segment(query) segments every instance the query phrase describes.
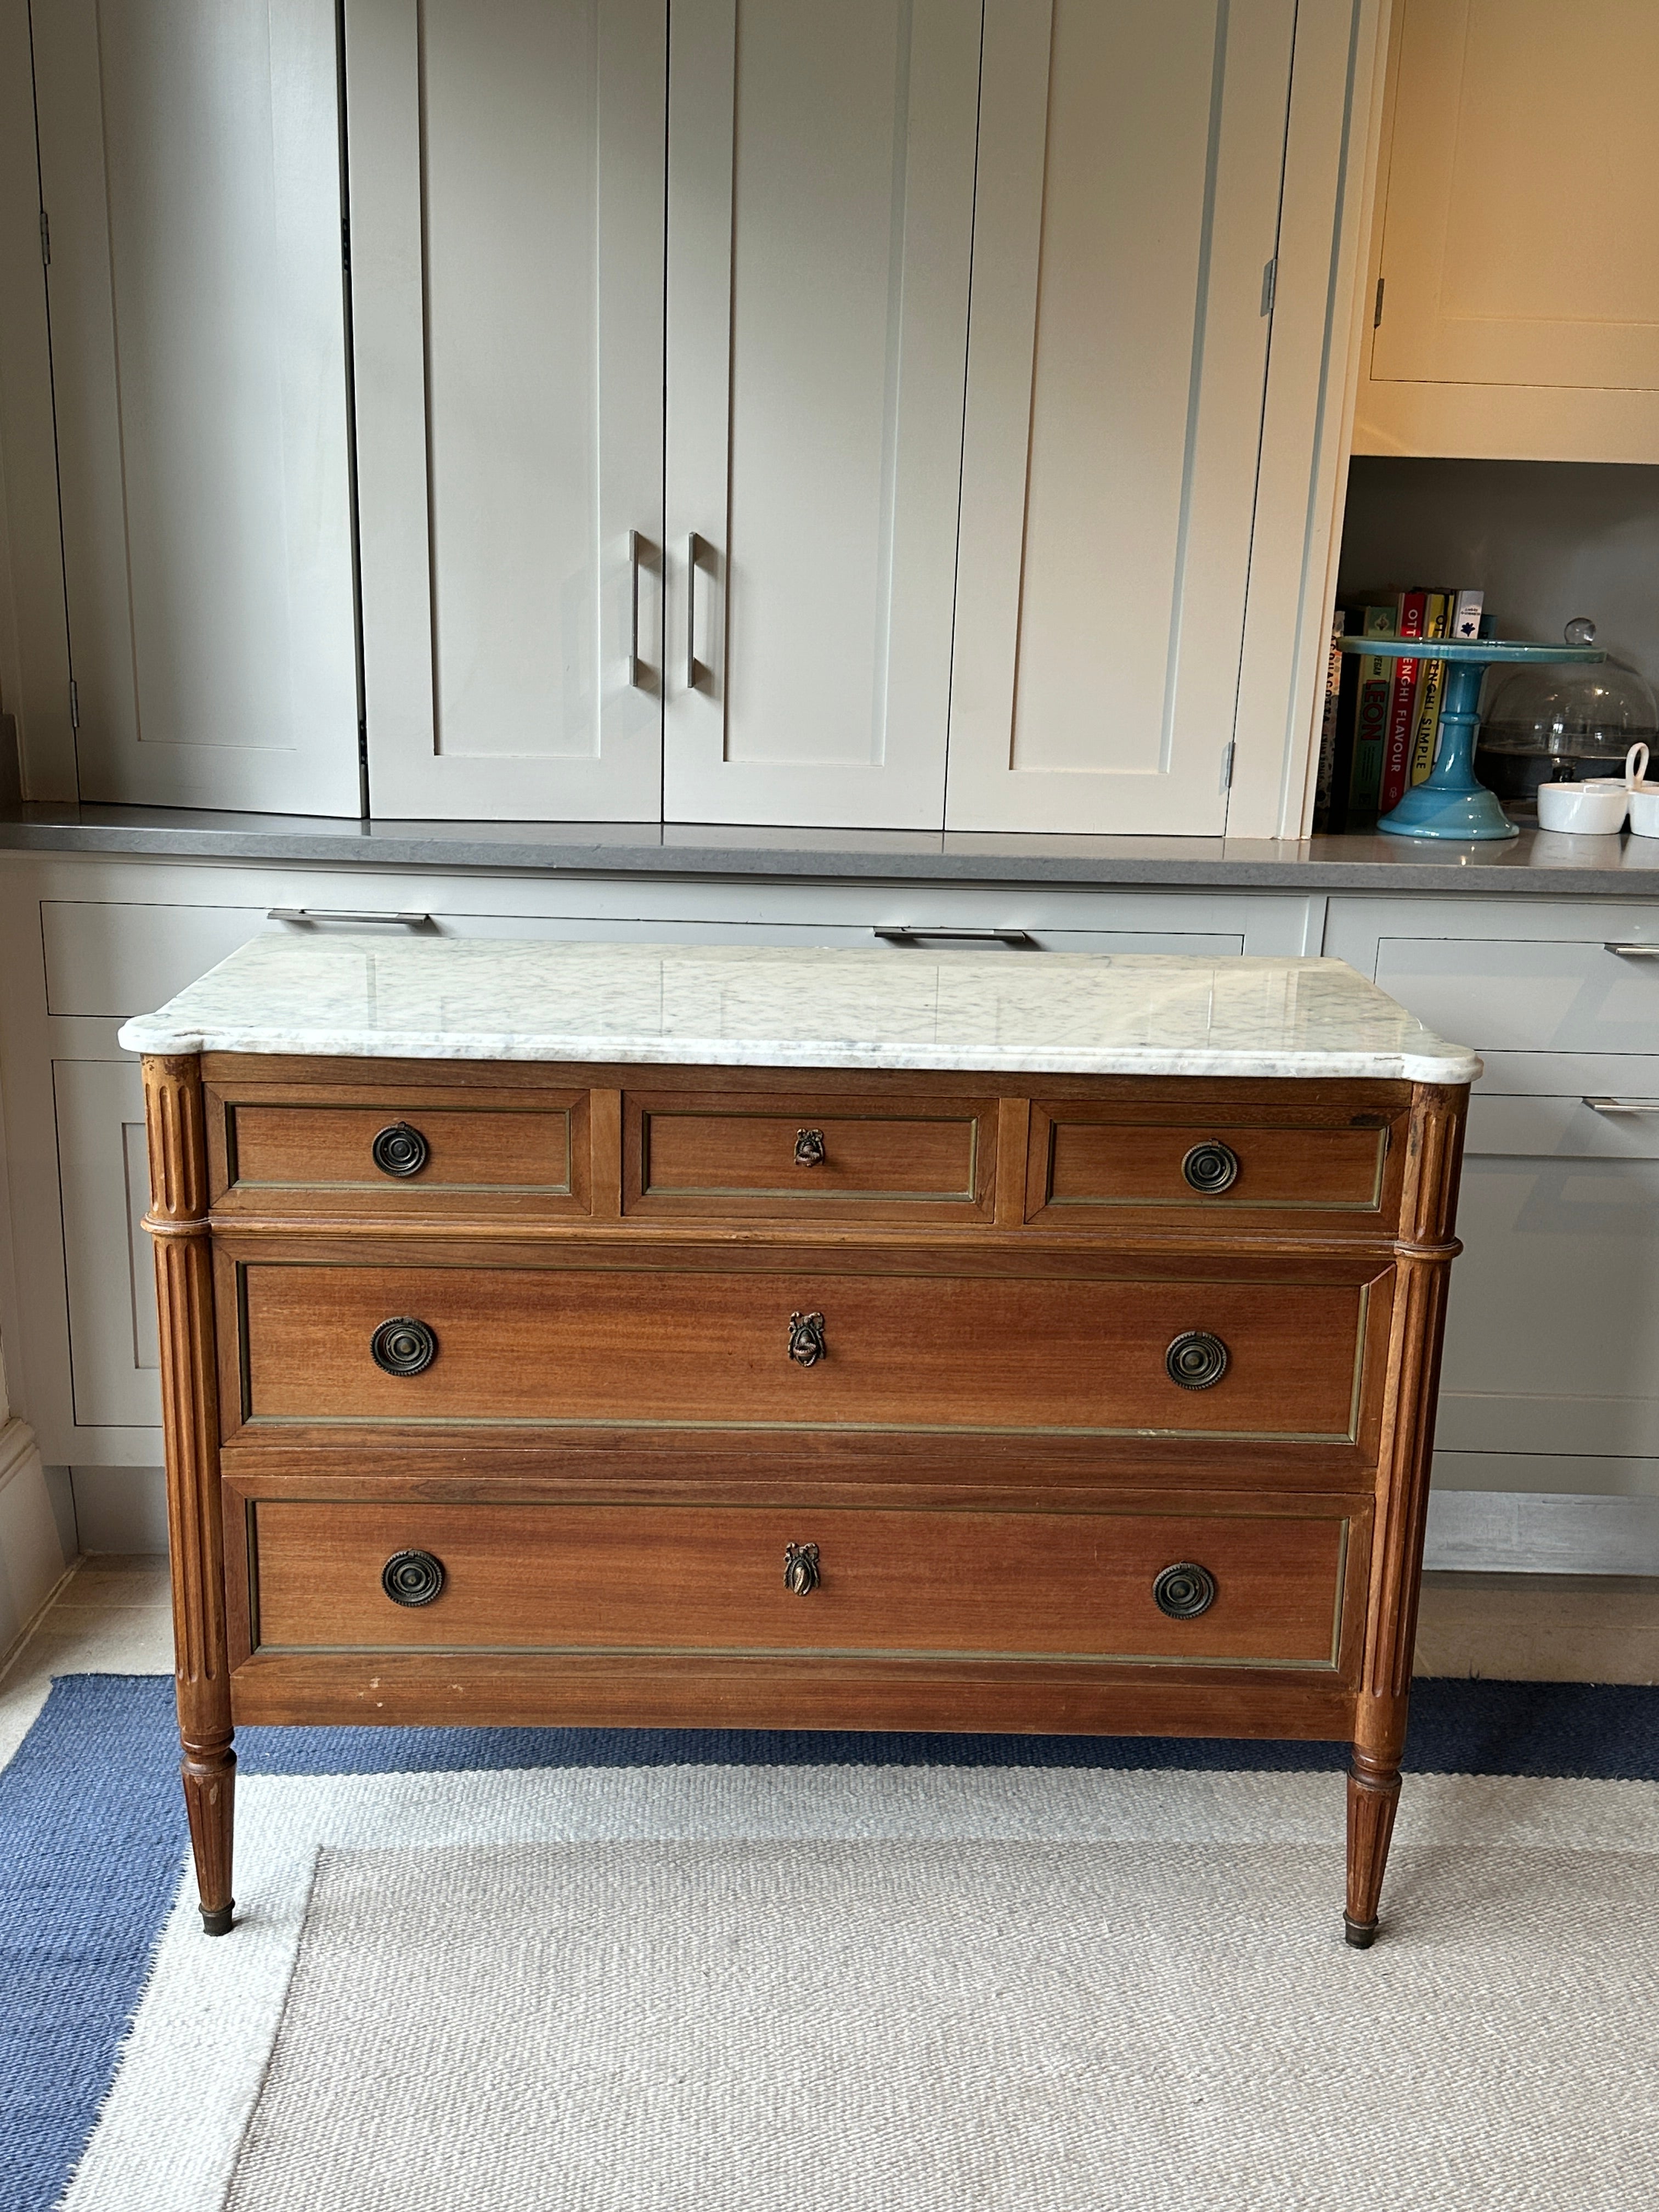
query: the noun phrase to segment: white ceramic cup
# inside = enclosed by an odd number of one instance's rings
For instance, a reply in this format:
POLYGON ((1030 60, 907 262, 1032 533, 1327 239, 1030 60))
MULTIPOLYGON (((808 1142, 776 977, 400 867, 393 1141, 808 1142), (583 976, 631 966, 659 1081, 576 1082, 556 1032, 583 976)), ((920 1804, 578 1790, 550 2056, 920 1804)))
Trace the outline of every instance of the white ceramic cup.
POLYGON ((1631 829, 1633 835, 1659 839, 1659 782, 1643 781, 1632 786, 1627 793, 1631 829))
POLYGON ((1601 780, 1593 781, 1540 784, 1536 793, 1540 828, 1550 830, 1595 835, 1617 835, 1624 826, 1630 796, 1622 781, 1601 780))

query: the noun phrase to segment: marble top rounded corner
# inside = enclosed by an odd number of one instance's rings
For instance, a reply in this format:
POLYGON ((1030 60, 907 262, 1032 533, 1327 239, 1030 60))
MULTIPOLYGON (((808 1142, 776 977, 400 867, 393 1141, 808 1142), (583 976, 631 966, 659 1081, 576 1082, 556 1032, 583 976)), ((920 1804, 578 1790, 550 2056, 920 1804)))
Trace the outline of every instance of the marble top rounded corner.
POLYGON ((939 1070, 994 1073, 1377 1079, 1454 1086, 1474 1081, 1481 1064, 1469 1048, 1441 1039, 1347 963, 1332 959, 711 945, 658 945, 423 936, 406 940, 283 933, 257 937, 155 1012, 127 1020, 118 1036, 127 1051, 168 1056, 204 1052, 375 1058, 939 1070))

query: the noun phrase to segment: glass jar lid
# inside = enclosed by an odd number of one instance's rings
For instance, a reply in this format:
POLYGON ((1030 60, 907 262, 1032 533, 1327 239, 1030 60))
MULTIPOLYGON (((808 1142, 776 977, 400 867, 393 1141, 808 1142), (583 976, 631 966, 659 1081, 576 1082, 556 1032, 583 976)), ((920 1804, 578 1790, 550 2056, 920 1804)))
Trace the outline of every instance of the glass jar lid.
POLYGON ((1479 741, 1483 750, 1544 756, 1622 759, 1631 744, 1640 740, 1659 750, 1659 712, 1652 689, 1638 672, 1606 661, 1589 665, 1551 664, 1516 667, 1500 680, 1482 722, 1479 741))

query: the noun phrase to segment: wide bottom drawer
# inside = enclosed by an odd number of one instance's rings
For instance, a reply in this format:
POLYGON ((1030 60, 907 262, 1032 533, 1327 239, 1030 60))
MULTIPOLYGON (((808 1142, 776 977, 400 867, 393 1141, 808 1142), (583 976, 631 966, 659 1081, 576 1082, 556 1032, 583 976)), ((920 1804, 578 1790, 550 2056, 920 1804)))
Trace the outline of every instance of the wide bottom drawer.
POLYGON ((1066 1512, 423 1504, 252 1500, 246 1507, 250 1645, 257 1653, 384 1650, 980 1657, 1333 1669, 1340 1656, 1351 1522, 1336 1509, 1316 1514, 1066 1512))

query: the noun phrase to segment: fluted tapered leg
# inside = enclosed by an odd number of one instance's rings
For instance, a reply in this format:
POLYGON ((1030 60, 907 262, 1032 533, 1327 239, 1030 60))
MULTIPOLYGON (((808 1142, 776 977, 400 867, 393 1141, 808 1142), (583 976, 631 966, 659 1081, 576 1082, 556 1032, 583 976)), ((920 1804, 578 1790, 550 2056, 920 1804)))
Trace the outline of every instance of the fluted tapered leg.
POLYGON ((160 1324, 161 1391, 167 1483, 177 1690, 185 1805, 205 1929, 210 1935, 228 1932, 233 1919, 232 1867, 234 1771, 226 1636, 211 1255, 208 1219, 208 1176, 198 1059, 147 1057, 143 1066, 152 1204, 145 1224, 154 1238, 160 1324))

